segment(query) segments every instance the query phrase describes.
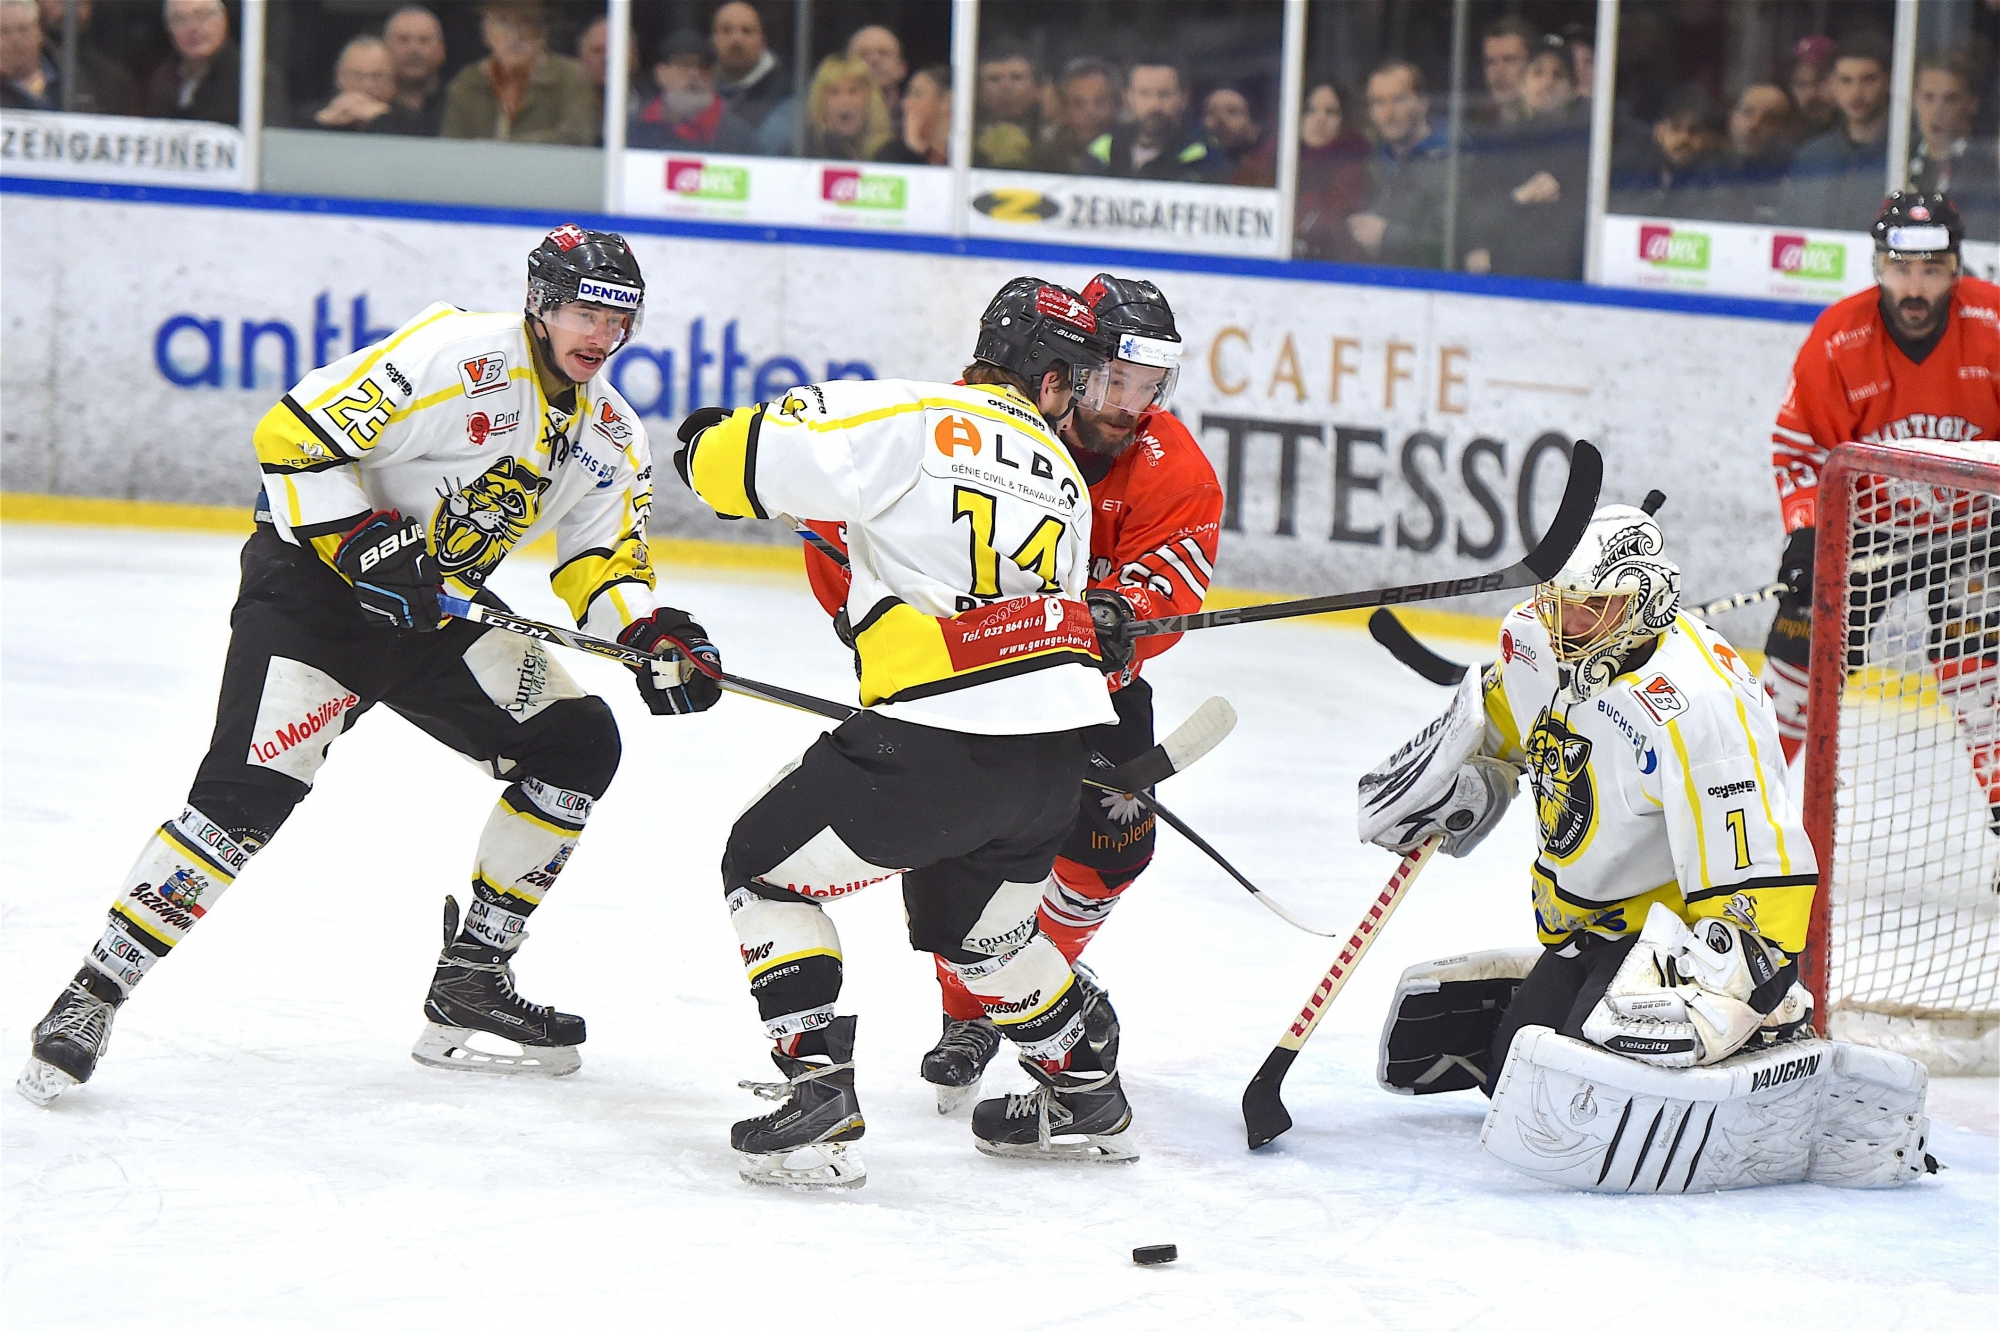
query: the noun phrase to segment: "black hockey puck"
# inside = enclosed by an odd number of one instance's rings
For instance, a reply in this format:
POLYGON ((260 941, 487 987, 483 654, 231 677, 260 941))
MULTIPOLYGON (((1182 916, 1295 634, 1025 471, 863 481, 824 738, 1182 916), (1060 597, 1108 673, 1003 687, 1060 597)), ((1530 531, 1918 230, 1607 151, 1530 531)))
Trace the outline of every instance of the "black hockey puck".
POLYGON ((1133 1261, 1137 1264, 1150 1266, 1174 1262, 1178 1256, 1177 1246, 1173 1244, 1160 1244, 1136 1247, 1132 1252, 1133 1261))

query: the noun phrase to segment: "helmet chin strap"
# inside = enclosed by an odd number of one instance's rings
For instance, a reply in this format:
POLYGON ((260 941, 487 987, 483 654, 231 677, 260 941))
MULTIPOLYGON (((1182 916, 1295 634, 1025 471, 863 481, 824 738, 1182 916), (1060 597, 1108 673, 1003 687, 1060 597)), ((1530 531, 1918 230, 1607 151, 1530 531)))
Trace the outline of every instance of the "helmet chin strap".
POLYGON ((568 376, 553 350, 545 322, 533 310, 523 310, 532 337, 541 355, 542 362, 551 373, 564 382, 574 387, 581 383, 568 376))

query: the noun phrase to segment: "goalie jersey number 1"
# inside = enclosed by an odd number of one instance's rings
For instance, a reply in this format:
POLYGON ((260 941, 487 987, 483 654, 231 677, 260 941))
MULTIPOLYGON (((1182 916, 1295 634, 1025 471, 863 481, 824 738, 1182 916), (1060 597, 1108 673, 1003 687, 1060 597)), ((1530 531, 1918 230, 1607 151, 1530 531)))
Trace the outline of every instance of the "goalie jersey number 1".
POLYGON ((964 412, 934 408, 926 412, 927 447, 923 467, 926 476, 950 483, 949 519, 967 542, 968 563, 959 610, 966 610, 999 598, 1063 593, 1063 544, 1087 498, 1068 461, 1054 455, 1049 445, 1026 431, 964 412))

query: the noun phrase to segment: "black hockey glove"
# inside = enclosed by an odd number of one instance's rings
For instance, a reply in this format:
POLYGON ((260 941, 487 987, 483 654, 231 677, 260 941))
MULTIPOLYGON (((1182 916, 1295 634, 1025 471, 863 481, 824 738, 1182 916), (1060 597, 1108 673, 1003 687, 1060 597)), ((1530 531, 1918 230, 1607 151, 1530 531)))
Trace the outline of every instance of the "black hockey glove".
POLYGON ((1778 580, 1789 585, 1798 599, 1810 605, 1815 560, 1816 532, 1814 526, 1805 526, 1794 530, 1789 536, 1781 561, 1778 580))
POLYGON ((728 410, 712 406, 699 408, 689 414, 678 426, 676 434, 682 446, 673 456, 674 468, 685 485, 692 489, 689 468, 689 455, 701 433, 727 419, 731 414, 728 410))
POLYGON ((650 668, 635 668, 638 688, 650 712, 656 715, 686 714, 704 711, 718 702, 722 690, 717 678, 723 669, 719 652, 707 638, 706 631, 683 611, 663 606, 648 617, 631 623, 618 637, 620 644, 654 653, 676 652, 685 660, 657 662, 650 668))
POLYGON ((405 519, 394 510, 373 513, 346 536, 335 553, 334 565, 350 581, 361 609, 372 625, 427 633, 438 629, 443 619, 438 600, 439 587, 435 564, 428 548, 424 525, 419 519, 405 519))
POLYGON ((1114 589, 1092 588, 1086 591, 1085 599, 1090 612, 1098 643, 1101 671, 1107 675, 1115 675, 1124 671, 1131 661, 1135 642, 1126 628, 1136 619, 1130 602, 1114 589))

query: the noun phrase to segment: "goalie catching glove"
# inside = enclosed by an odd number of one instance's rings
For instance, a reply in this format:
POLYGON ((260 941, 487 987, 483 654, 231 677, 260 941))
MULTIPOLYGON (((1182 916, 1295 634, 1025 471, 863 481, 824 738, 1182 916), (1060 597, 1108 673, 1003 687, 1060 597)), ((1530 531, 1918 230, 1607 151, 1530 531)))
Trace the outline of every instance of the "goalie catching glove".
POLYGON ((422 521, 403 518, 397 510, 373 512, 348 533, 334 554, 334 566, 350 583, 361 609, 372 625, 421 632, 436 631, 444 618, 440 609, 438 576, 422 521))
POLYGON ((705 629, 680 610, 663 606, 647 617, 634 622, 618 635, 618 643, 652 653, 679 655, 671 660, 659 660, 648 667, 635 667, 638 686, 649 710, 655 715, 686 714, 704 711, 718 702, 722 690, 718 679, 722 669, 720 653, 707 638, 705 629))
POLYGON ((1406 854, 1432 835, 1443 836, 1441 848, 1448 856, 1463 857, 1482 841, 1503 817, 1518 787, 1518 767, 1481 753, 1486 730, 1480 672, 1467 671, 1447 711, 1359 782, 1359 829, 1361 840, 1406 854))
POLYGON ((1801 1031, 1810 1017, 1811 997, 1796 981, 1796 966, 1758 936, 1720 918, 1702 919, 1691 927, 1657 901, 1651 906, 1641 934, 1582 1027, 1584 1038, 1610 1051, 1668 1069, 1714 1064, 1758 1038, 1777 1041, 1801 1031))

